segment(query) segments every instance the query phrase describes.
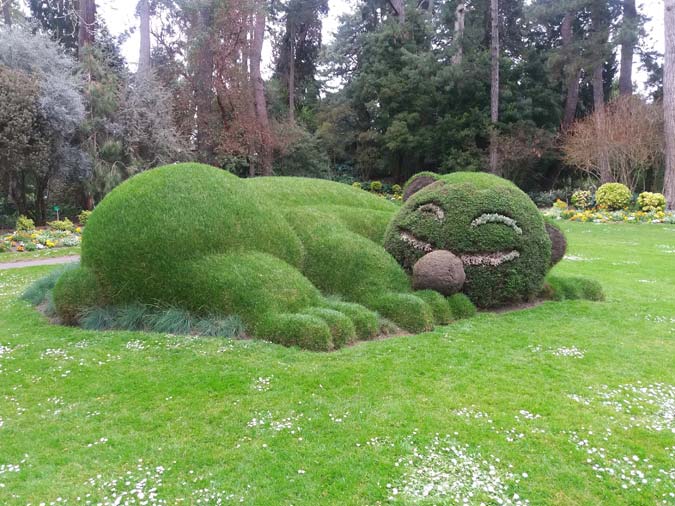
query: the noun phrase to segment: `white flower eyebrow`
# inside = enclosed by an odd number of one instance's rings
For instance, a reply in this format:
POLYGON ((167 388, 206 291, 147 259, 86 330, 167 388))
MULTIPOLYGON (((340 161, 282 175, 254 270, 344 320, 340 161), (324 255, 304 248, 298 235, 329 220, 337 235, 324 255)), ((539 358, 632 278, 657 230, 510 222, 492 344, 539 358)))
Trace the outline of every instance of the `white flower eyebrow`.
POLYGON ((471 226, 473 228, 490 223, 500 223, 510 227, 519 235, 522 235, 522 230, 517 224, 516 220, 500 214, 494 213, 485 213, 480 216, 472 221, 471 226))

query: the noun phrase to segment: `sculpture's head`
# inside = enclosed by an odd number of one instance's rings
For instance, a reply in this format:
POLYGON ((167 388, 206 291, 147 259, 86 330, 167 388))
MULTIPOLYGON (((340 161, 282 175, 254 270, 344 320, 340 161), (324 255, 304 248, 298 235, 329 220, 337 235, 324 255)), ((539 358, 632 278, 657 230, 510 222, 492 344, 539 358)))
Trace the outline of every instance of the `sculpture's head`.
POLYGON ((485 173, 460 173, 437 177, 426 173, 413 177, 406 187, 415 189, 390 224, 385 237, 385 247, 413 277, 414 287, 418 289, 434 289, 448 295, 459 290, 467 294, 479 307, 492 307, 530 299, 539 294, 551 262, 551 243, 542 216, 528 196, 507 180, 485 173))

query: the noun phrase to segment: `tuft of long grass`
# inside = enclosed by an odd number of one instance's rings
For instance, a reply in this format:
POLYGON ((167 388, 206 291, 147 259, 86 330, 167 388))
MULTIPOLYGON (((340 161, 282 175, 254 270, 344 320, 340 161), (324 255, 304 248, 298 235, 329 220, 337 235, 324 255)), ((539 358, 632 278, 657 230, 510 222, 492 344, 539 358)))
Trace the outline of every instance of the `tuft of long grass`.
POLYGON ((154 332, 181 335, 186 335, 191 333, 194 319, 190 313, 180 308, 170 307, 161 311, 148 313, 143 320, 147 330, 154 332))
POLYGON ((149 306, 138 303, 134 303, 128 305, 118 306, 115 319, 115 326, 119 329, 132 331, 137 330, 141 330, 146 329, 145 322, 149 317, 151 310, 149 306))
POLYGON ((572 277, 548 276, 547 282, 552 292, 552 299, 559 301, 584 299, 594 301, 600 301, 604 300, 604 293, 601 285, 595 280, 583 277, 572 277))
POLYGON ((198 335, 210 337, 221 337, 236 338, 242 336, 246 330, 243 322, 238 316, 227 316, 209 315, 206 317, 202 318, 195 322, 192 331, 198 335))
POLYGON ((109 330, 117 328, 115 324, 116 323, 117 309, 114 307, 91 307, 83 311, 79 316, 79 324, 84 328, 88 330, 95 330, 99 331, 104 330, 109 330))
POLYGON ((48 317, 53 318, 57 316, 56 308, 54 303, 53 294, 51 291, 48 291, 42 302, 44 303, 44 307, 43 311, 48 317))
MULTIPOLYGON (((21 296, 22 300, 26 301, 35 306, 45 302, 51 292, 62 274, 68 271, 79 267, 79 263, 75 261, 75 263, 64 265, 57 268, 45 276, 37 280, 30 285, 28 287, 21 296)), ((53 300, 51 304, 53 308, 53 300)))

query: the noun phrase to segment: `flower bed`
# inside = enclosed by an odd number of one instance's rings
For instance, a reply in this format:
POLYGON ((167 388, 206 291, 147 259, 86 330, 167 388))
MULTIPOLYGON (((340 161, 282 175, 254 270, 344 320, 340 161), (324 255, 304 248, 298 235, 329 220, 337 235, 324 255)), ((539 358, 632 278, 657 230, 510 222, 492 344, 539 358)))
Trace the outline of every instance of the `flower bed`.
POLYGON ((549 210, 545 211, 544 215, 560 219, 579 222, 608 223, 644 223, 667 224, 675 224, 675 213, 661 210, 647 212, 640 210, 631 210, 627 209, 615 211, 609 211, 605 209, 597 208, 583 210, 568 208, 561 209, 561 206, 557 205, 549 210))
POLYGON ((16 252, 33 251, 63 247, 67 247, 78 246, 81 241, 81 228, 77 227, 72 230, 57 230, 50 228, 43 228, 25 231, 26 230, 19 230, 6 234, 0 236, 0 253, 11 252, 16 252))

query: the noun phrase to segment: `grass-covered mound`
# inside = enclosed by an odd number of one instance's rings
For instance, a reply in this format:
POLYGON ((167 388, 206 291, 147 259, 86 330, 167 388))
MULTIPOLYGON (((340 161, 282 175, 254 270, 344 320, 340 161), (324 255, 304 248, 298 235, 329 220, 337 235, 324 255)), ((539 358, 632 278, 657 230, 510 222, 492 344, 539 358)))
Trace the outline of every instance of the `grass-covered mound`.
POLYGON ((424 184, 417 184, 414 179, 405 187, 416 189, 390 224, 385 236, 385 247, 409 273, 418 261, 431 252, 442 250, 449 251, 462 261, 466 277, 462 290, 477 306, 489 308, 533 299, 540 294, 551 260, 551 243, 542 217, 533 202, 511 182, 486 173, 458 173, 436 177, 436 182, 428 172, 422 175, 424 184))
POLYGON ((139 304, 181 308, 193 314, 237 315, 243 320, 248 334, 281 343, 319 350, 333 349, 360 339, 370 339, 378 332, 378 315, 413 333, 432 328, 434 323, 447 323, 453 316, 453 306, 439 294, 414 295, 407 274, 381 245, 386 227, 399 207, 375 196, 336 182, 297 178, 263 178, 244 180, 213 167, 196 164, 182 164, 158 168, 135 176, 111 192, 92 213, 83 235, 82 266, 65 274, 54 287, 54 303, 63 320, 73 323, 93 307, 139 304))

